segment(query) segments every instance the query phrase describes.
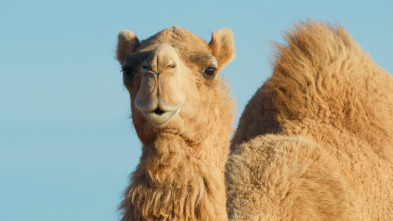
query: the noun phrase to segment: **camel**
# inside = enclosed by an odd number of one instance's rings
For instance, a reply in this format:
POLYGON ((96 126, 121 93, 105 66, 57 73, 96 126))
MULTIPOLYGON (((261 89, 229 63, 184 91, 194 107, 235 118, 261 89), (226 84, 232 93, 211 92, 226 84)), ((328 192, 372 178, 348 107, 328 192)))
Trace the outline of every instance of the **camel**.
POLYGON ((142 155, 138 166, 131 176, 130 184, 126 190, 120 208, 122 212, 122 221, 139 220, 227 220, 224 171, 229 149, 234 119, 234 101, 230 98, 227 83, 218 74, 234 57, 233 37, 230 29, 223 29, 212 34, 211 40, 208 44, 203 40, 185 29, 174 27, 164 30, 141 42, 132 31, 121 31, 118 37, 117 58, 122 66, 124 84, 130 94, 132 118, 137 134, 142 144, 142 155))
POLYGON ((230 154, 226 167, 227 209, 229 220, 393 220, 393 77, 373 62, 370 58, 341 26, 336 27, 308 20, 298 25, 286 35, 287 45, 276 44, 277 51, 272 75, 255 94, 246 106, 232 141, 230 154))
POLYGON ((125 30, 119 33, 117 58, 122 66, 124 83, 130 94, 132 117, 138 136, 142 143, 142 156, 121 204, 122 220, 236 220, 393 220, 393 101, 393 79, 387 72, 377 66, 343 28, 310 21, 297 26, 286 37, 288 45, 277 45, 273 75, 256 93, 247 105, 240 119, 239 125, 232 140, 228 162, 227 158, 233 122, 233 103, 224 79, 219 79, 219 71, 234 58, 232 33, 227 28, 214 33, 209 44, 186 30, 174 27, 162 31, 144 41, 140 42, 134 33, 125 30))

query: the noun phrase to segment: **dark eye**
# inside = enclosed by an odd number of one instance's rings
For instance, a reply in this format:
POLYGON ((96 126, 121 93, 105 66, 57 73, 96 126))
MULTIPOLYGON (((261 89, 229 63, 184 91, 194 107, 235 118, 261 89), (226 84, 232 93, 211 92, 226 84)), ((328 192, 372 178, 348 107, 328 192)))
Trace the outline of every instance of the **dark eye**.
POLYGON ((134 75, 134 72, 132 68, 130 67, 126 67, 128 66, 124 67, 123 66, 122 71, 123 73, 125 78, 128 79, 132 79, 134 75))
POLYGON ((203 72, 204 75, 208 78, 213 78, 215 75, 217 71, 217 69, 212 67, 206 67, 203 72))

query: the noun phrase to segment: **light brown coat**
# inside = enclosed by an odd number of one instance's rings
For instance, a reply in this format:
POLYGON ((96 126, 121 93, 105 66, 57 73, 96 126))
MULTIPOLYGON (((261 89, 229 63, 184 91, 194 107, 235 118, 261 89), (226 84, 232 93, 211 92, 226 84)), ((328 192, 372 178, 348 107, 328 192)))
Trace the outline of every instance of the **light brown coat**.
POLYGON ((372 60, 347 33, 342 27, 338 28, 311 21, 296 26, 286 37, 287 45, 278 45, 273 75, 255 94, 246 107, 241 117, 238 128, 233 139, 226 174, 228 216, 232 220, 393 220, 393 77, 376 65, 372 60))

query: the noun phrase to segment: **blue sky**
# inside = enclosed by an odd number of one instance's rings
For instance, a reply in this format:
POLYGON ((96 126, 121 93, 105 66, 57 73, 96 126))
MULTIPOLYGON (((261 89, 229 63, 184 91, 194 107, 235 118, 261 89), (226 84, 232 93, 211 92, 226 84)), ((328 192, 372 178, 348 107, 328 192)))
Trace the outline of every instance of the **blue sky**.
POLYGON ((308 17, 316 20, 341 23, 353 37, 373 58, 375 62, 389 72, 393 74, 393 1, 344 1, 340 0, 324 1, 301 0, 295 1, 218 1, 210 0, 188 1, 103 1, 81 0, 55 1, 44 0, 28 1, 1 0, 0 5, 0 220, 9 221, 40 220, 118 220, 116 209, 121 200, 121 195, 127 184, 129 175, 139 161, 141 145, 137 138, 130 119, 129 97, 121 82, 120 66, 115 59, 115 49, 118 31, 125 29, 133 30, 142 40, 165 28, 175 25, 188 29, 209 42, 212 31, 230 27, 234 33, 237 57, 222 73, 230 83, 238 105, 237 111, 238 115, 256 90, 271 74, 272 49, 270 41, 283 42, 281 34, 295 23, 308 17))

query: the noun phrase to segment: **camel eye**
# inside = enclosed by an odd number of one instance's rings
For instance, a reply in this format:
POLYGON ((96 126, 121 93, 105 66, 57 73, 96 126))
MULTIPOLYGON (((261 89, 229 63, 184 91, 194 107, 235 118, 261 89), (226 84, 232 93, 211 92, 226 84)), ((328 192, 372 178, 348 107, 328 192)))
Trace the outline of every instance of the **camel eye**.
POLYGON ((204 75, 208 78, 213 78, 215 75, 217 71, 217 69, 212 67, 206 67, 203 72, 204 75))
POLYGON ((134 75, 134 72, 132 68, 126 66, 122 68, 122 72, 123 72, 125 78, 128 79, 132 79, 134 75))

